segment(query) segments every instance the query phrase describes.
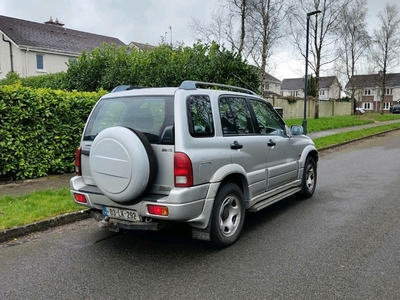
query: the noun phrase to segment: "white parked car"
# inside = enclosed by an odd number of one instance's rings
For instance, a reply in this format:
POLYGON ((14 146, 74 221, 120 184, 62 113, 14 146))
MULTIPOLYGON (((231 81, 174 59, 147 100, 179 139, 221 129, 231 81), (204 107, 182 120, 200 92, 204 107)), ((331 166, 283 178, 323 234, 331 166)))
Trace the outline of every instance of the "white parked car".
POLYGON ((365 109, 363 108, 356 108, 356 114, 364 114, 365 113, 365 109))

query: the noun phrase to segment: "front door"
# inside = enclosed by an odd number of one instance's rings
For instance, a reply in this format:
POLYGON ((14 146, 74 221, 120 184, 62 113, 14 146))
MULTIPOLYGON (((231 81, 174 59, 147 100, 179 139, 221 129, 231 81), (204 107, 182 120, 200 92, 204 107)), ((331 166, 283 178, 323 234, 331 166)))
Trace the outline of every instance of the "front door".
POLYGON ((286 126, 278 114, 268 102, 256 99, 250 99, 250 103, 256 119, 256 130, 260 135, 260 141, 262 141, 262 145, 267 148, 265 157, 267 173, 267 191, 292 181, 296 179, 298 174, 299 153, 297 153, 297 147, 294 147, 295 139, 287 135, 286 126))

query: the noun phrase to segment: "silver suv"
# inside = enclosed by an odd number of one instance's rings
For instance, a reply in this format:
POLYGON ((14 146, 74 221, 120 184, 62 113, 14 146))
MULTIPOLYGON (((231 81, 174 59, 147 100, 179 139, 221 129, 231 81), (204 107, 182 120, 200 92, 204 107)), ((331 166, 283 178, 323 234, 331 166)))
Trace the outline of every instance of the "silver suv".
POLYGON ((303 134, 302 126, 293 126, 289 129, 270 103, 249 90, 230 86, 200 82, 184 81, 179 88, 138 88, 111 93, 102 97, 93 108, 84 130, 80 146, 76 152, 76 176, 72 178, 70 184, 72 197, 76 203, 91 208, 91 213, 101 226, 116 231, 123 229, 158 230, 172 223, 184 222, 192 226, 192 238, 207 240, 219 246, 229 246, 237 240, 243 227, 246 211, 255 212, 295 193, 304 198, 312 197, 316 186, 318 153, 312 140, 303 134))

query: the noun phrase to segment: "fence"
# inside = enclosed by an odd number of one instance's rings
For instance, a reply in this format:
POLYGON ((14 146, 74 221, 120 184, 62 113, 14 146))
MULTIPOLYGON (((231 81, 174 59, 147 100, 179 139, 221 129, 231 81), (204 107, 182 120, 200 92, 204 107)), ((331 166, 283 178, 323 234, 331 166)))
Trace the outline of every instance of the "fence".
MULTIPOLYGON (((304 112, 304 99, 293 100, 289 102, 289 100, 281 98, 275 96, 267 99, 274 107, 281 107, 283 110, 283 118, 287 119, 294 118, 303 118, 304 112)), ((329 100, 319 100, 319 116, 324 117, 344 115, 351 115, 351 103, 347 101, 329 100)), ((307 99, 307 118, 313 118, 315 111, 315 99, 307 99)))

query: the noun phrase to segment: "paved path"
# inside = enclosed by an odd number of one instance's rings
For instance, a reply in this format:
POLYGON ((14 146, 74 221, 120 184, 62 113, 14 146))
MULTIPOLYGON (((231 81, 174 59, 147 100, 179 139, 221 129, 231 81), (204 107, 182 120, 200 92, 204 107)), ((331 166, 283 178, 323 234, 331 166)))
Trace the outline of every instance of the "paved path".
POLYGON ((64 187, 69 187, 69 183, 70 179, 74 176, 74 172, 70 174, 54 175, 40 178, 38 179, 20 180, 20 181, 5 183, 0 183, 0 196, 15 196, 24 195, 36 191, 41 190, 58 189, 64 187))

